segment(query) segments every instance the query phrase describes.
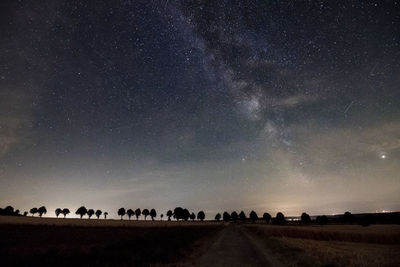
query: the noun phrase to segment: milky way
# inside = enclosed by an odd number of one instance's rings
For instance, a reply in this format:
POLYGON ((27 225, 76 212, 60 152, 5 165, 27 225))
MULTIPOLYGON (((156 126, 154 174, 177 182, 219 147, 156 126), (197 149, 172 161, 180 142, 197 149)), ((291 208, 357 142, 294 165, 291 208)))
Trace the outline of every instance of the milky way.
POLYGON ((133 208, 155 208, 161 212, 179 205, 195 210, 203 209, 210 217, 218 211, 242 210, 297 215, 304 211, 313 214, 341 213, 347 210, 354 212, 369 212, 400 209, 400 22, 399 1, 364 1, 337 3, 330 1, 145 1, 106 1, 108 2, 58 1, 6 1, 1 4, 0 27, 0 201, 24 210, 44 204, 49 208, 86 206, 110 211, 111 216, 121 206, 133 208))

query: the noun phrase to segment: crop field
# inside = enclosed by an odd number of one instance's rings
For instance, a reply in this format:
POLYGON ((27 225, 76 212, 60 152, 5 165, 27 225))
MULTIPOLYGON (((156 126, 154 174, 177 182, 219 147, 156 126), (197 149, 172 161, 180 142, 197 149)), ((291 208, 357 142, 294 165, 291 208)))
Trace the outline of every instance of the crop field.
POLYGON ((373 225, 366 227, 355 225, 327 225, 323 226, 311 225, 306 226, 290 225, 281 226, 262 223, 235 223, 211 222, 142 221, 82 219, 64 219, 28 217, 0 216, 0 256, 2 260, 2 266, 158 266, 310 266, 400 266, 400 225, 373 225))
POLYGON ((283 265, 292 266, 400 266, 400 225, 372 225, 368 227, 364 227, 357 225, 337 225, 315 226, 272 226, 248 225, 247 227, 262 240, 265 246, 283 265))

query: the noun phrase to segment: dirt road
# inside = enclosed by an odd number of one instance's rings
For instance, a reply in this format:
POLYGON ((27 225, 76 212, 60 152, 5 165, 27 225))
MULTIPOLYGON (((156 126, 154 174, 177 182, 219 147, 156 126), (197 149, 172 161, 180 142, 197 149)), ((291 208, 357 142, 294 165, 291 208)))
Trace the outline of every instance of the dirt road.
POLYGON ((205 244, 201 255, 197 255, 188 265, 201 266, 265 266, 282 266, 273 256, 267 248, 265 248, 262 242, 259 238, 242 226, 238 225, 230 225, 221 231, 211 244, 205 244))

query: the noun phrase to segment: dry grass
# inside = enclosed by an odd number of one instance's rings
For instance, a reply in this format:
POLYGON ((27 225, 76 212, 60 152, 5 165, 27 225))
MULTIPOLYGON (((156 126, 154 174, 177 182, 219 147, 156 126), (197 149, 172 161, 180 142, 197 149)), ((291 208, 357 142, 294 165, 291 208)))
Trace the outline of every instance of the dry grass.
POLYGON ((247 225, 248 229, 255 232, 259 237, 263 239, 266 246, 273 252, 275 256, 287 266, 400 266, 400 239, 399 235, 400 225, 375 225, 368 227, 363 227, 356 225, 338 225, 316 226, 287 226, 257 225, 247 225))
POLYGON ((321 241, 281 237, 265 237, 265 244, 285 266, 400 266, 400 245, 392 245, 374 244, 332 241, 321 241))
POLYGON ((220 230, 222 226, 205 225, 200 227, 194 225, 190 226, 162 227, 153 226, 149 227, 104 227, 37 225, 16 224, 1 224, 0 229, 0 252, 1 266, 145 266, 161 264, 172 264, 179 262, 192 252, 198 242, 202 243, 203 237, 214 236, 220 230))
POLYGON ((8 224, 17 225, 38 225, 57 226, 92 227, 166 227, 187 226, 214 225, 216 226, 224 223, 218 222, 211 222, 187 221, 189 222, 181 221, 158 221, 160 220, 153 221, 149 220, 145 221, 141 220, 137 221, 132 219, 133 220, 120 220, 106 219, 108 220, 100 219, 89 219, 65 218, 67 219, 59 218, 46 218, 17 216, 0 216, 0 225, 8 224))
POLYGON ((400 225, 372 225, 368 227, 364 227, 357 225, 335 225, 317 226, 313 225, 309 226, 285 226, 263 225, 257 224, 255 225, 248 225, 249 228, 263 233, 263 234, 268 236, 283 237, 318 240, 333 241, 358 242, 388 244, 400 244, 400 225))

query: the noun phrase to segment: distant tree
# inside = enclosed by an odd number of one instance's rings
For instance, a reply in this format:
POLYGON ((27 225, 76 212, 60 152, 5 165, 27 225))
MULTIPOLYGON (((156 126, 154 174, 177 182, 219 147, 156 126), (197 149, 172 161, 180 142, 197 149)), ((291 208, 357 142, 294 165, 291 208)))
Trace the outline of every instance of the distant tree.
POLYGON ((190 218, 193 222, 196 218, 196 216, 194 212, 192 212, 190 216, 190 218))
POLYGON ((64 219, 70 212, 71 211, 67 208, 64 208, 62 211, 62 214, 64 215, 64 219))
POLYGON ((137 219, 138 221, 138 219, 141 215, 141 209, 139 208, 138 207, 135 211, 135 215, 137 219))
POLYGON ((152 220, 153 222, 154 220, 154 219, 157 215, 157 213, 155 209, 151 209, 150 212, 150 216, 152 220))
POLYGON ((28 212, 26 210, 23 214, 23 216, 27 216, 28 212))
POLYGON ((345 212, 342 219, 344 223, 353 223, 354 217, 348 210, 347 212, 345 212))
POLYGON ((120 208, 118 211, 118 215, 121 216, 121 220, 123 220, 123 216, 127 213, 126 212, 124 208, 120 208))
POLYGON ((143 216, 144 214, 145 219, 145 221, 147 217, 150 213, 148 209, 144 209, 142 212, 143 216))
POLYGON ((328 219, 327 216, 323 215, 324 216, 317 216, 316 221, 319 225, 326 225, 328 223, 328 219))
POLYGON ((221 218, 221 214, 219 213, 217 213, 215 217, 215 220, 219 222, 221 218))
POLYGON ((237 221, 239 216, 238 215, 236 211, 233 211, 231 214, 231 220, 232 218, 233 222, 236 222, 237 221))
POLYGON ((56 216, 58 219, 58 217, 62 212, 61 208, 57 208, 55 211, 56 216))
POLYGON ((246 216, 244 212, 242 210, 239 214, 239 217, 240 221, 244 222, 246 220, 246 216))
POLYGON ((301 216, 301 221, 303 224, 307 224, 311 223, 311 219, 309 215, 308 214, 303 212, 301 216))
POLYGON ((87 211, 86 207, 82 206, 80 208, 79 207, 75 213, 77 215, 79 215, 82 220, 82 218, 83 216, 87 214, 88 211, 87 211))
POLYGON ((188 221, 190 217, 190 213, 188 209, 184 209, 183 212, 183 219, 186 221, 188 221))
POLYGON ((181 219, 184 219, 184 212, 183 208, 179 207, 176 207, 174 210, 173 214, 174 218, 178 221, 181 219))
POLYGON ((278 212, 276 215, 274 222, 274 224, 276 224, 280 225, 285 223, 285 218, 283 214, 284 213, 278 212))
POLYGON ((204 211, 199 211, 197 215, 197 219, 201 221, 203 221, 205 219, 205 215, 204 211))
POLYGON ((255 223, 256 220, 258 220, 258 216, 256 212, 255 211, 251 211, 249 216, 253 223, 255 223))
POLYGON ((89 219, 95 214, 95 211, 93 209, 89 209, 87 212, 89 219))
POLYGON ((45 206, 41 206, 38 210, 39 216, 42 217, 42 215, 47 213, 47 210, 45 206))
POLYGON ((6 207, 5 207, 3 211, 4 215, 14 215, 14 208, 12 206, 8 206, 6 207))
POLYGON ((18 209, 16 210, 15 210, 13 215, 18 216, 20 215, 20 210, 18 209))
POLYGON ((223 219, 226 223, 227 222, 231 220, 231 217, 229 213, 225 211, 223 214, 223 219))
POLYGON ((104 219, 107 219, 108 213, 109 212, 104 212, 104 219))
POLYGON ((161 222, 162 221, 164 216, 164 214, 161 214, 160 217, 161 222))
POLYGON ((98 209, 99 210, 96 210, 95 214, 97 218, 98 219, 99 219, 102 213, 102 211, 98 209))
POLYGON ((31 208, 30 211, 30 212, 32 215, 33 217, 37 212, 38 214, 38 209, 34 207, 35 208, 31 208))
POLYGON ((271 219, 271 215, 268 213, 266 211, 263 215, 263 219, 267 222, 265 223, 269 223, 271 219))
POLYGON ((131 219, 131 215, 132 217, 135 213, 132 209, 128 209, 126 213, 129 219, 130 221, 131 219))
POLYGON ((168 210, 166 214, 168 218, 168 221, 171 221, 171 217, 173 216, 173 212, 170 210, 168 210))

